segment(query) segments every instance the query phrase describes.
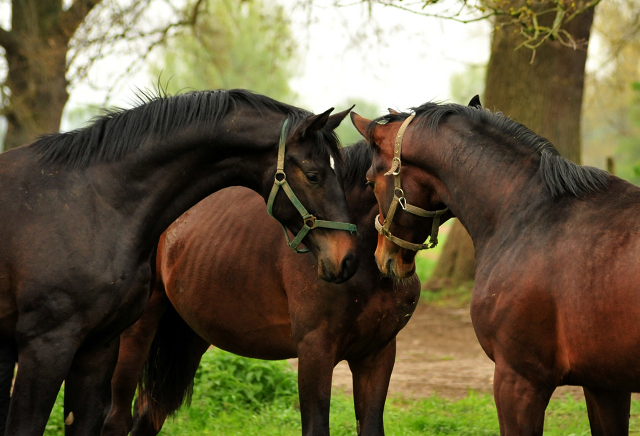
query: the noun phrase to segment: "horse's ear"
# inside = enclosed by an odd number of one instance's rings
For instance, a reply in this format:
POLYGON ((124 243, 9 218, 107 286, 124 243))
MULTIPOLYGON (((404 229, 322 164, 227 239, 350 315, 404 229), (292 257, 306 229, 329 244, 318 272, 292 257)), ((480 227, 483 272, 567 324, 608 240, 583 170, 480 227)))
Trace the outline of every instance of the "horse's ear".
POLYGON ((369 124, 370 124, 371 120, 369 120, 361 116, 354 112, 351 112, 351 120, 354 126, 362 136, 366 138, 366 129, 369 124))
POLYGON ((330 115, 334 109, 333 107, 320 114, 311 116, 305 120, 303 124, 300 129, 302 136, 314 133, 324 128, 328 121, 329 121, 330 115))
POLYGON ((468 105, 468 106, 481 109, 482 107, 479 95, 475 95, 470 101, 468 105))
POLYGON ((343 120, 351 111, 355 106, 354 104, 353 106, 346 110, 332 115, 330 116, 326 125, 326 128, 329 128, 330 130, 334 130, 340 125, 343 120))
POLYGON ((399 114, 399 112, 391 108, 388 108, 389 113, 393 115, 395 115, 399 114))

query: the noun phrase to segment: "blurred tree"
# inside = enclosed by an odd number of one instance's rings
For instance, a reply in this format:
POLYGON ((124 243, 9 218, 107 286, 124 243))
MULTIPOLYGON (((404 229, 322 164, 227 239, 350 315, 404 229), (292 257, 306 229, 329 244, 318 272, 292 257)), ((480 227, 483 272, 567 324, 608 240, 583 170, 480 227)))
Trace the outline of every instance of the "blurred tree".
MULTIPOLYGON (((166 41, 162 48, 162 60, 152 63, 150 70, 154 77, 166 77, 168 81, 166 88, 171 94, 187 89, 244 88, 281 100, 290 101, 295 97, 289 85, 289 80, 297 71, 296 43, 292 35, 289 20, 282 6, 261 0, 204 0, 199 18, 195 25, 184 32, 166 41)), ((194 2, 190 1, 186 7, 192 10, 194 2)))
POLYGON ((461 104, 465 104, 475 95, 479 95, 481 100, 484 101, 484 91, 486 76, 487 64, 473 65, 468 65, 463 72, 455 73, 450 77, 450 92, 453 102, 461 104))
MULTIPOLYGON (((368 101, 360 98, 349 98, 335 108, 338 110, 343 110, 355 105, 353 111, 366 118, 371 119, 378 117, 380 114, 380 109, 377 104, 368 101)), ((355 128, 351 122, 342 122, 335 131, 338 136, 339 136, 341 143, 345 146, 351 145, 363 139, 360 134, 355 128)))
POLYGON ((69 86, 86 77, 88 69, 96 61, 117 50, 139 52, 138 60, 128 67, 133 68, 141 62, 152 48, 178 28, 195 22, 201 0, 187 13, 172 7, 171 0, 131 0, 127 2, 111 0, 0 0, 0 11, 10 11, 10 23, 4 17, 0 22, 0 68, 0 100, 0 114, 6 118, 7 126, 4 149, 9 149, 31 141, 40 134, 58 130, 63 109, 69 97, 69 86), (151 8, 156 14, 156 20, 147 20, 145 14, 151 8), (158 21, 157 12, 164 9, 166 18, 158 21))
MULTIPOLYGON (((568 44, 560 38, 548 37, 545 43, 536 47, 535 51, 519 49, 522 45, 519 25, 514 23, 509 15, 496 15, 486 80, 484 107, 500 111, 522 123, 538 134, 550 140, 564 157, 580 163, 580 126, 587 48, 595 10, 590 6, 564 24, 562 31, 571 36, 572 43, 568 44)), ((475 264, 468 259, 473 259, 473 245, 470 238, 457 220, 443 247, 443 253, 427 286, 431 288, 446 285, 454 285, 474 278, 475 264)), ((554 3, 526 3, 538 13, 537 24, 546 28, 556 27, 557 15, 540 13, 546 8, 553 9, 554 3)), ((501 3, 516 10, 526 4, 518 0, 506 0, 501 3)))
POLYGON ((604 167, 606 157, 613 157, 616 163, 616 175, 640 185, 640 175, 636 170, 640 157, 640 89, 637 82, 640 77, 640 4, 635 0, 610 0, 598 6, 598 12, 594 27, 594 33, 599 43, 598 57, 592 61, 598 66, 587 77, 583 115, 584 161, 589 164, 604 167))

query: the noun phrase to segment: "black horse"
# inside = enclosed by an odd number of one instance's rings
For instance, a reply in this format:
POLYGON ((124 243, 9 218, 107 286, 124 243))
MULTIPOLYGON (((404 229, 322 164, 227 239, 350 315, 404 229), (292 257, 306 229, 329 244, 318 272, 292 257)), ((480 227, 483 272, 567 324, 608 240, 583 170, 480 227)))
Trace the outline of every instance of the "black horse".
MULTIPOLYGON (((110 401, 110 381, 117 357, 119 334, 140 316, 148 300, 155 250, 160 235, 182 213, 214 191, 232 185, 245 185, 267 198, 273 185, 281 131, 286 139, 285 174, 288 182, 306 208, 320 219, 347 222, 348 216, 344 193, 331 161, 341 162, 334 130, 348 111, 330 117, 330 110, 318 115, 242 90, 195 92, 172 97, 150 97, 137 108, 109 112, 84 129, 46 136, 30 144, 0 155, 0 355, 4 357, 0 375, 10 379, 13 369, 13 357, 17 352, 18 368, 6 426, 7 434, 42 434, 61 383, 65 381, 65 412, 68 434, 97 434, 110 401)), ((311 231, 303 242, 319 259, 319 275, 328 280, 343 282, 356 271, 356 237, 344 231, 321 229, 311 231)), ((295 233, 304 226, 300 213, 281 192, 273 204, 273 215, 295 233)))

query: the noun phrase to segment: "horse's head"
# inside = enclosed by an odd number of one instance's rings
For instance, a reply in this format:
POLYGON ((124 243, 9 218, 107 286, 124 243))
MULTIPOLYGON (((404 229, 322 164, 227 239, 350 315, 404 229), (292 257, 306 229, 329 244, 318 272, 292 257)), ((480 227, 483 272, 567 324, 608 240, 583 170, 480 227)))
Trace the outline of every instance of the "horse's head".
POLYGON ((379 213, 377 225, 379 235, 375 256, 378 267, 383 274, 399 278, 407 278, 415 273, 415 255, 419 249, 430 248, 437 243, 437 230, 440 223, 453 216, 437 195, 435 185, 438 181, 428 172, 412 164, 416 143, 405 114, 392 113, 375 121, 368 120, 352 112, 351 118, 356 128, 369 142, 373 149, 373 160, 367 176, 368 183, 372 186, 379 206, 379 213), (396 145, 399 140, 402 145, 402 154, 396 145), (421 244, 430 236, 429 244, 421 244))
POLYGON ((286 150, 278 165, 284 167, 281 173, 276 175, 276 181, 269 202, 270 213, 296 235, 289 245, 297 250, 297 243, 303 240, 304 245, 318 258, 318 275, 325 280, 338 283, 348 280, 355 272, 358 264, 357 237, 354 225, 349 224, 349 216, 342 184, 339 174, 342 161, 334 131, 351 109, 332 115, 332 108, 321 114, 309 116, 295 127, 286 138, 286 150), (295 193, 292 198, 289 191, 295 193))

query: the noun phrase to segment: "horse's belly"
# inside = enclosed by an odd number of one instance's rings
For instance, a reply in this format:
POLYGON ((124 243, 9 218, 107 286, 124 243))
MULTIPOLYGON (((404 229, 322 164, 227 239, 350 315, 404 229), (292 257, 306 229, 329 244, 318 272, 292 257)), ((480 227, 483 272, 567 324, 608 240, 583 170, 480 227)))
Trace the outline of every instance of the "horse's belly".
POLYGON ((279 304, 275 295, 271 301, 264 300, 259 292, 249 292, 250 299, 241 298, 238 292, 228 289, 224 292, 215 292, 217 287, 213 286, 206 291, 192 292, 186 290, 182 293, 166 292, 170 300, 180 315, 195 332, 214 346, 243 356, 264 359, 283 359, 297 356, 297 348, 291 332, 291 320, 287 309, 286 298, 279 304))
POLYGON ((632 392, 640 392, 640 360, 633 365, 624 365, 617 367, 610 365, 592 369, 587 371, 583 370, 569 373, 560 385, 572 385, 588 387, 598 389, 632 392))
POLYGON ((205 339, 213 345, 226 351, 246 357, 269 360, 277 360, 297 357, 297 347, 291 336, 291 329, 290 322, 282 325, 271 325, 259 330, 254 330, 246 329, 242 331, 235 330, 213 329, 203 332, 206 336, 205 339))

